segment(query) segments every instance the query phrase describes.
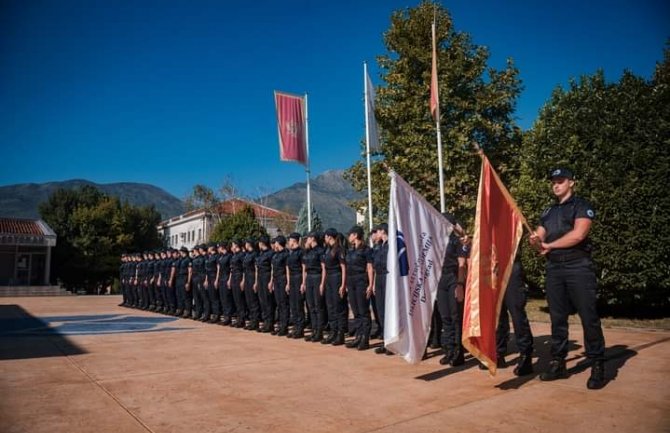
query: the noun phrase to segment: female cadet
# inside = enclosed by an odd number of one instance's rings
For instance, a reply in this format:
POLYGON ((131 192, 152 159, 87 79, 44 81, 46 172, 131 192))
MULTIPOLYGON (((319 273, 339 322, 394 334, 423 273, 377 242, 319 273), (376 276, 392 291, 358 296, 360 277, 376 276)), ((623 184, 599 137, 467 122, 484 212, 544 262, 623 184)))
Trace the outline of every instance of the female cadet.
POLYGON ((215 243, 211 243, 207 245, 207 254, 205 257, 205 276, 206 274, 204 285, 209 303, 209 323, 215 323, 219 321, 221 316, 221 307, 219 295, 216 286, 216 279, 218 263, 218 255, 215 243))
POLYGON ((325 296, 326 304, 328 310, 328 314, 330 333, 327 338, 323 339, 321 343, 326 344, 340 345, 344 344, 345 335, 347 328, 348 313, 347 306, 347 296, 345 283, 347 270, 346 270, 344 250, 342 246, 336 230, 332 228, 325 230, 325 242, 327 246, 322 257, 322 261, 324 265, 324 270, 320 287, 321 294, 325 296))
POLYGON ((301 291, 305 293, 307 302, 309 308, 312 331, 311 337, 305 337, 305 341, 318 342, 322 340, 323 336, 323 329, 325 325, 325 312, 324 299, 320 289, 324 266, 320 259, 324 252, 317 232, 311 232, 306 236, 305 247, 302 256, 303 277, 301 291))
POLYGON ((271 332, 274 324, 275 306, 275 302, 274 297, 269 287, 271 277, 273 252, 270 248, 270 242, 268 236, 261 236, 259 239, 259 252, 256 258, 256 284, 254 288, 258 295, 260 306, 263 325, 259 330, 260 332, 267 333, 271 332))
POLYGON ((244 328, 248 330, 258 330, 260 318, 260 308, 257 294, 255 290, 256 282, 256 259, 257 255, 255 241, 252 239, 247 239, 245 243, 246 253, 243 260, 243 266, 244 272, 243 274, 242 285, 248 310, 248 317, 251 322, 244 328))
MULTIPOLYGON (((377 249, 376 247, 373 254, 374 270, 374 282, 373 293, 377 309, 376 309, 378 316, 377 320, 380 327, 379 332, 380 338, 384 339, 385 299, 387 268, 388 244, 388 224, 382 224, 377 226, 376 235, 377 249)), ((374 350, 378 354, 390 354, 383 345, 374 350)))
POLYGON ((285 248, 286 244, 286 237, 279 235, 274 240, 273 244, 275 253, 272 258, 272 270, 271 279, 269 286, 274 293, 277 309, 279 326, 278 324, 278 330, 271 329, 271 333, 274 335, 284 336, 288 335, 289 315, 288 284, 287 285, 286 265, 288 254, 285 248))
POLYGON ((288 243, 287 270, 289 289, 289 296, 290 314, 294 327, 293 331, 287 336, 290 338, 304 338, 304 333, 305 312, 304 299, 304 295, 301 290, 302 280, 302 250, 300 247, 300 233, 294 232, 289 235, 288 243))
POLYGON ((229 284, 230 270, 230 263, 232 255, 228 249, 228 244, 225 242, 221 242, 218 246, 219 253, 217 267, 216 286, 218 290, 222 314, 222 319, 221 324, 226 327, 232 323, 232 318, 235 308, 233 297, 229 284))
POLYGON ((247 314, 247 310, 242 283, 244 269, 243 268, 243 263, 245 254, 243 251, 243 242, 239 240, 232 241, 231 247, 232 255, 230 263, 231 271, 229 279, 229 286, 232 292, 235 306, 237 313, 237 320, 234 326, 237 328, 244 328, 247 314))
POLYGON ((355 348, 366 351, 369 347, 369 339, 371 323, 369 300, 372 295, 373 272, 372 261, 373 263, 372 250, 365 244, 363 228, 354 225, 348 233, 348 240, 350 245, 345 258, 347 272, 346 281, 349 300, 354 317, 356 332, 355 338, 346 344, 346 348, 355 348))

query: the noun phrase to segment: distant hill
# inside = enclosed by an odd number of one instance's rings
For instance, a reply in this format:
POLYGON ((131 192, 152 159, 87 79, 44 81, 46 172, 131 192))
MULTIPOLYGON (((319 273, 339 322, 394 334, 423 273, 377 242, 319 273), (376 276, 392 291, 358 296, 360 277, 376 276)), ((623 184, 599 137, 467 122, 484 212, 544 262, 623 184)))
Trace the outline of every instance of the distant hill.
POLYGON ((184 205, 182 201, 160 188, 149 184, 133 183, 120 183, 98 184, 85 180, 70 180, 61 182, 18 184, 0 187, 0 216, 26 218, 39 218, 38 206, 42 202, 46 201, 51 194, 60 188, 71 189, 79 188, 85 185, 93 186, 111 196, 115 196, 134 205, 144 206, 153 204, 164 219, 183 213, 184 205))
MULTIPOLYGON (((325 228, 333 227, 341 231, 345 231, 355 224, 356 219, 354 210, 348 205, 349 201, 360 198, 361 194, 354 191, 351 185, 343 176, 344 170, 329 170, 311 180, 312 204, 320 216, 325 228)), ((269 195, 264 200, 268 206, 297 215, 306 200, 306 182, 300 182, 269 195)))

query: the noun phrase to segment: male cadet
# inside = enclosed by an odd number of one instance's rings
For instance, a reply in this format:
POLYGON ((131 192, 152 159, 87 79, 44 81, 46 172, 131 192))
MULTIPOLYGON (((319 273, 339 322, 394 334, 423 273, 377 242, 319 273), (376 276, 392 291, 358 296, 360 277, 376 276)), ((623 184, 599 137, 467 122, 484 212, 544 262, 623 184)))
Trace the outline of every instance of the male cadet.
MULTIPOLYGON (((376 308, 377 321, 379 328, 379 335, 382 340, 384 336, 385 300, 387 269, 388 243, 388 225, 384 223, 376 226, 375 237, 376 244, 373 253, 373 259, 374 281, 373 291, 376 308)), ((380 354, 391 354, 383 345, 375 349, 375 353, 380 354)))
POLYGON ((210 318, 205 316, 208 309, 209 304, 206 298, 206 292, 203 286, 205 279, 205 250, 203 245, 196 245, 193 249, 194 257, 192 263, 192 270, 193 274, 192 278, 193 284, 193 289, 194 309, 192 319, 204 322, 210 318))
POLYGON ((289 252, 286 261, 289 289, 289 294, 290 316, 294 325, 294 329, 287 337, 297 339, 304 337, 305 314, 305 298, 304 294, 301 290, 302 282, 302 250, 300 247, 301 234, 294 232, 289 235, 288 242, 288 246, 289 252))
POLYGON ((126 285, 127 269, 127 257, 124 252, 121 256, 121 264, 119 268, 119 277, 120 285, 122 296, 122 302, 117 306, 125 306, 127 303, 127 289, 126 285))
POLYGON ((176 299, 176 285, 175 283, 177 270, 177 266, 179 259, 179 251, 175 249, 171 248, 168 250, 166 288, 166 296, 168 308, 167 314, 172 315, 176 315, 177 302, 176 299))
POLYGON ((176 283, 177 295, 177 303, 178 307, 177 314, 184 318, 190 317, 192 309, 192 293, 191 289, 192 267, 191 259, 188 254, 189 250, 185 247, 180 247, 180 258, 178 262, 176 283))
POLYGON ((263 327, 259 328, 259 332, 266 333, 270 333, 274 328, 274 318, 276 310, 274 295, 271 291, 269 286, 270 284, 272 268, 272 258, 274 253, 271 247, 269 236, 261 236, 258 241, 259 247, 259 251, 256 257, 256 269, 255 290, 257 291, 261 310, 261 316, 263 323, 263 327))
POLYGON ((443 212, 443 216, 455 227, 449 238, 443 263, 441 277, 438 283, 437 304, 442 323, 442 345, 445 351, 445 356, 439 361, 443 365, 449 364, 454 367, 464 365, 464 350, 462 344, 462 303, 464 299, 464 291, 467 272, 467 259, 469 255, 469 249, 463 229, 451 214, 443 212), (458 236, 463 236, 460 240, 458 236))
POLYGON ((569 169, 559 168, 552 171, 549 176, 557 202, 543 212, 539 225, 529 240, 547 260, 546 267, 546 290, 552 329, 552 360, 547 371, 541 374, 540 380, 550 381, 567 377, 565 358, 568 352, 568 318, 572 308, 576 309, 582 323, 586 355, 592 362, 591 374, 587 382, 587 389, 600 389, 606 384, 604 373, 604 359, 605 343, 596 306, 597 283, 591 257, 592 245, 588 236, 595 213, 589 202, 574 195, 574 175, 569 169))
POLYGON ((218 246, 219 255, 218 256, 216 284, 219 294, 222 316, 221 325, 228 326, 232 324, 232 317, 235 311, 233 297, 231 289, 229 286, 229 279, 231 270, 230 265, 232 255, 229 250, 227 242, 221 242, 218 246))
POLYGON ((137 304, 137 298, 138 300, 137 291, 138 278, 137 265, 138 265, 137 258, 137 254, 130 255, 129 278, 129 296, 130 298, 128 307, 135 307, 137 304))
POLYGON ((159 291, 159 297, 160 301, 159 312, 164 313, 168 313, 169 310, 168 306, 167 295, 167 291, 169 276, 171 269, 171 260, 168 256, 170 252, 165 249, 160 251, 160 266, 159 264, 160 272, 158 285, 159 291))
POLYGON ((219 296, 216 286, 216 280, 218 261, 218 256, 215 243, 211 243, 207 245, 207 254, 205 258, 205 280, 203 285, 206 290, 209 308, 209 323, 215 323, 219 321, 221 314, 219 296))

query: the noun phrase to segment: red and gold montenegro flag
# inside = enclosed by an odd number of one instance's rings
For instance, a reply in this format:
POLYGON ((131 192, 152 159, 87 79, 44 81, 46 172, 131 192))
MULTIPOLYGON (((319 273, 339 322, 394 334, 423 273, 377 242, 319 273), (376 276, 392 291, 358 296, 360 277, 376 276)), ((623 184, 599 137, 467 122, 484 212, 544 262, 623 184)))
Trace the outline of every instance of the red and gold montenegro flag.
POLYGON ((306 165, 308 159, 307 150, 307 146, 305 100, 303 97, 275 91, 275 101, 277 116, 280 151, 280 159, 283 161, 294 161, 306 165))
POLYGON ((434 120, 437 120, 439 116, 439 100, 438 79, 437 70, 436 29, 436 25, 433 21, 432 28, 432 63, 431 76, 430 99, 430 108, 431 114, 434 120))
POLYGON ((524 218, 510 194, 491 165, 487 157, 482 154, 482 163, 473 238, 465 293, 462 342, 469 352, 487 366, 491 375, 496 374, 496 332, 501 306, 523 230, 524 218))

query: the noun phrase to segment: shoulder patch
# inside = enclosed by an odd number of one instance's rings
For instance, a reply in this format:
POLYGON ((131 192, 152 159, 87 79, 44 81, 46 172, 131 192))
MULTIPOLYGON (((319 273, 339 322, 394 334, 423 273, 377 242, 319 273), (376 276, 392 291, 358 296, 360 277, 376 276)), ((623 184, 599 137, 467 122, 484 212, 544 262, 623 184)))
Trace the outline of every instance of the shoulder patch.
POLYGON ((595 212, 591 209, 587 209, 586 214, 587 212, 588 217, 592 219, 593 218, 595 217, 595 212))
POLYGON ((547 215, 551 209, 551 207, 546 208, 542 213, 541 216, 543 217, 547 215))

